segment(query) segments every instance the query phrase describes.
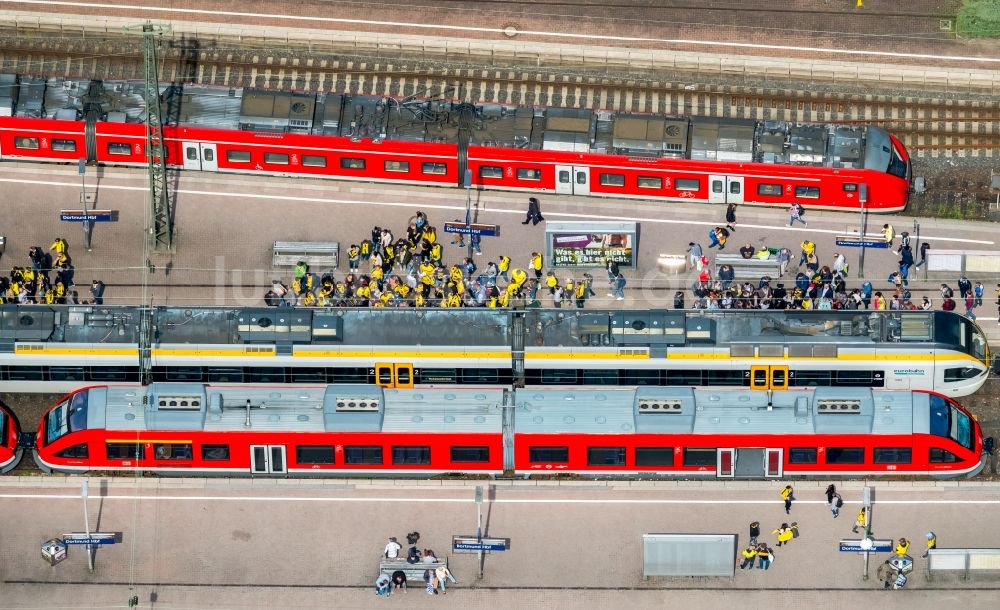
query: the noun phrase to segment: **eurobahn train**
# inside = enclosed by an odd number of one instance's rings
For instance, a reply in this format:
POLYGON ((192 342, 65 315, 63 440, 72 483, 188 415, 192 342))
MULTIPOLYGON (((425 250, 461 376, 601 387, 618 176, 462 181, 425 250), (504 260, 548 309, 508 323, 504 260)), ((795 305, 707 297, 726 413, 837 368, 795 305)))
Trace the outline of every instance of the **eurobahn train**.
POLYGON ((984 333, 974 321, 953 312, 869 311, 723 310, 716 311, 561 309, 302 309, 195 307, 33 306, 0 305, 0 385, 11 392, 67 392, 88 384, 132 384, 151 381, 246 385, 376 384, 396 388, 451 386, 599 387, 640 386, 743 388, 760 391, 818 387, 871 387, 890 390, 929 390, 953 397, 968 395, 982 387, 989 373, 990 354, 984 333))
POLYGON ((20 429, 18 420, 12 411, 0 402, 0 473, 5 473, 16 467, 21 458, 23 449, 20 445, 20 429))
POLYGON ((238 386, 185 383, 155 383, 145 387, 92 386, 69 394, 45 414, 38 428, 34 457, 42 470, 75 473, 132 470, 174 475, 283 476, 393 475, 423 477, 448 473, 523 476, 557 473, 602 477, 610 476, 728 478, 858 477, 862 476, 925 475, 941 478, 978 474, 985 464, 984 441, 979 423, 956 402, 939 394, 919 391, 876 391, 866 388, 827 388, 760 392, 663 387, 581 389, 549 388, 454 387, 395 389, 372 385, 331 385, 296 388, 285 385, 238 386))
MULTIPOLYGON (((852 210, 863 206, 872 212, 898 212, 906 206, 911 178, 910 157, 899 139, 879 127, 617 113, 582 109, 546 108, 506 105, 269 90, 161 85, 163 136, 167 166, 192 171, 307 177, 443 186, 463 186, 467 169, 474 188, 653 200, 788 207, 793 200, 808 207, 852 210)), ((0 77, 0 160, 75 163, 80 159, 107 165, 144 166, 147 162, 143 84, 134 82, 71 80, 7 74, 0 77)))

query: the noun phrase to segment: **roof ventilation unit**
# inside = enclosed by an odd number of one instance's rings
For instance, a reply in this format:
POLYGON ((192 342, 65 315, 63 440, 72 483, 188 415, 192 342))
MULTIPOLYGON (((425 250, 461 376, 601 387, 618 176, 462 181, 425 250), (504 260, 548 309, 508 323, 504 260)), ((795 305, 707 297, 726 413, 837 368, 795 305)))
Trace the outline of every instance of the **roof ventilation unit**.
POLYGON ((827 400, 817 400, 817 414, 861 414, 861 400, 833 399, 827 400))
POLYGON ((379 399, 372 397, 338 397, 336 404, 336 412, 378 412, 380 406, 379 399))
POLYGON ((640 399, 638 402, 638 409, 639 413, 653 413, 680 414, 682 411, 682 402, 678 400, 668 399, 640 399))
POLYGON ((201 407, 201 396, 164 396, 157 397, 157 408, 161 410, 189 410, 198 411, 201 407))

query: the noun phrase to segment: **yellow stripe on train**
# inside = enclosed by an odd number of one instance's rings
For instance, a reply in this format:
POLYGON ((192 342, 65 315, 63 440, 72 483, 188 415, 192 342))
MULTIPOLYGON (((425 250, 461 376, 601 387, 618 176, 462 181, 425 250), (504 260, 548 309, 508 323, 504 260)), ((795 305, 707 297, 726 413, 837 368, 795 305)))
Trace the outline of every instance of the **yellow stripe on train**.
POLYGON ((45 355, 47 356, 58 355, 107 356, 138 356, 138 348, 110 346, 106 347, 102 346, 73 347, 40 345, 25 345, 19 344, 15 346, 15 354, 20 355, 45 355))

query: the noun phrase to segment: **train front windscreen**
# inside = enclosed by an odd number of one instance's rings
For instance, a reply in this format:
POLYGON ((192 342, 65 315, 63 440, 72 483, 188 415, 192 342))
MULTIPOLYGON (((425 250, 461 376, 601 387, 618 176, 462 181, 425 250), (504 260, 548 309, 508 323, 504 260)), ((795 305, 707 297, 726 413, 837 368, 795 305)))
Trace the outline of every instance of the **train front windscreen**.
POLYGON ((69 433, 87 429, 88 392, 83 391, 69 397, 51 409, 45 417, 45 424, 44 447, 48 445, 69 433))
POLYGON ((971 417, 944 398, 936 395, 930 395, 930 434, 937 436, 950 439, 970 450, 974 450, 973 425, 971 417))
POLYGON ((968 354, 980 362, 988 369, 989 365, 989 348, 985 334, 974 321, 959 315, 945 312, 935 312, 935 319, 934 338, 937 343, 942 343, 968 354))

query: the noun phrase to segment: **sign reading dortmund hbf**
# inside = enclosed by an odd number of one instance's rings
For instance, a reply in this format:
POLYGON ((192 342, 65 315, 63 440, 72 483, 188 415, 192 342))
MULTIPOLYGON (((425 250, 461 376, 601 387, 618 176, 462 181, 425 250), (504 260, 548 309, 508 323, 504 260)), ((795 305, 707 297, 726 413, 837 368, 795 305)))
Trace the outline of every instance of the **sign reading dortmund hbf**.
POLYGON ((546 228, 546 254, 551 266, 555 268, 583 268, 604 267, 609 259, 623 268, 631 268, 636 266, 638 252, 637 247, 638 227, 637 223, 616 222, 548 222, 546 228))

